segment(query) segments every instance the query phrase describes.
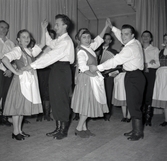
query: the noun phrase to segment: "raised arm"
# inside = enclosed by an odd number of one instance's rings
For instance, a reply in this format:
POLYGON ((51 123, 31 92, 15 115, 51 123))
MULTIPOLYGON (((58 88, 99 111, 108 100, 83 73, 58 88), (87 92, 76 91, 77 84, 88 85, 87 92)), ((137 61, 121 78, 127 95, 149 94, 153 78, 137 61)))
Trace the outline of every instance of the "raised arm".
POLYGON ((103 29, 99 35, 102 39, 103 38, 105 33, 106 33, 107 28, 110 26, 110 19, 108 18, 107 17, 104 28, 103 29))
POLYGON ((111 19, 108 19, 108 23, 110 28, 111 28, 111 30, 119 41, 123 44, 121 36, 121 31, 117 28, 113 26, 110 20, 111 19))
POLYGON ((42 49, 46 44, 46 34, 45 34, 47 30, 48 23, 45 19, 42 23, 41 21, 41 41, 39 45, 40 48, 42 49))

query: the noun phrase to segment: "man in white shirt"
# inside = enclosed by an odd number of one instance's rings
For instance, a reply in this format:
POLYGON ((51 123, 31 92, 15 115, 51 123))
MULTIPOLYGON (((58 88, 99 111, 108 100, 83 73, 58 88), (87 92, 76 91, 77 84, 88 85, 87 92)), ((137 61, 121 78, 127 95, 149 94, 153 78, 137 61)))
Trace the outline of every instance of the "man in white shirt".
POLYGON ((144 136, 143 134, 142 115, 141 109, 142 105, 144 91, 145 83, 145 78, 142 72, 143 68, 144 68, 143 53, 141 45, 139 41, 135 39, 135 31, 133 27, 129 25, 123 25, 121 31, 113 26, 112 27, 112 23, 110 26, 115 35, 124 45, 124 46, 120 52, 120 53, 116 55, 112 58, 101 64, 97 66, 91 66, 90 69, 93 72, 97 70, 102 71, 107 70, 111 68, 115 68, 118 65, 123 65, 123 69, 126 70, 125 81, 125 85, 126 95, 127 105, 129 109, 130 114, 132 118, 132 131, 123 135, 128 136, 128 140, 134 141, 138 140, 144 136))
POLYGON ((56 39, 52 40, 47 31, 46 34, 46 45, 50 47, 52 50, 45 54, 40 56, 40 58, 35 61, 28 66, 27 69, 39 69, 44 68, 52 64, 49 79, 49 97, 53 116, 56 122, 56 129, 52 132, 46 134, 47 136, 52 137, 59 139, 62 139, 67 136, 68 129, 69 125, 70 107, 70 102, 69 95, 72 83, 72 74, 70 66, 74 61, 74 46, 72 40, 68 34, 67 31, 69 28, 71 24, 71 20, 65 15, 58 14, 55 18, 55 29, 57 37, 56 39))
POLYGON ((143 46, 144 54, 144 61, 145 67, 144 74, 146 78, 146 88, 144 98, 143 114, 144 118, 144 122, 146 126, 151 126, 151 122, 153 115, 153 107, 151 107, 152 101, 153 92, 155 79, 156 77, 156 71, 159 66, 160 66, 159 57, 159 49, 156 47, 152 46, 151 42, 153 41, 153 36, 151 32, 147 30, 143 32, 141 36, 142 39, 141 40, 143 46))
MULTIPOLYGON (((9 25, 6 21, 2 20, 0 20, 0 101, 2 98, 2 112, 3 110, 3 109, 6 97, 10 84, 12 77, 12 72, 5 67, 2 63, 1 60, 4 54, 5 54, 11 50, 15 45, 14 44, 11 40, 7 38, 7 36, 9 29, 9 25)), ((7 117, 1 116, 0 123, 3 124, 8 125, 6 126, 11 126, 11 125, 10 121, 9 123, 7 117)))

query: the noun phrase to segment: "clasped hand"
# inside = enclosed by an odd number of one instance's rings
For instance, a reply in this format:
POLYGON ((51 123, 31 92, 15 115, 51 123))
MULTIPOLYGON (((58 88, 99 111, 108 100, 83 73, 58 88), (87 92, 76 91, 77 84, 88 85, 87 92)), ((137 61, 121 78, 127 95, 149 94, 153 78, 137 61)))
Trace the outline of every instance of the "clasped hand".
POLYGON ((41 21, 41 25, 43 29, 46 29, 48 25, 48 21, 45 19, 42 23, 41 21))
POLYGON ((25 66, 20 69, 23 71, 28 71, 32 69, 30 65, 26 66, 25 66))
POLYGON ((90 64, 89 69, 92 73, 97 71, 97 69, 98 71, 97 66, 93 65, 91 65, 90 64))
POLYGON ((106 26, 110 27, 111 29, 113 27, 111 22, 110 18, 107 18, 106 21, 106 26))
POLYGON ((156 61, 155 60, 151 60, 149 63, 153 65, 154 64, 156 64, 156 61))

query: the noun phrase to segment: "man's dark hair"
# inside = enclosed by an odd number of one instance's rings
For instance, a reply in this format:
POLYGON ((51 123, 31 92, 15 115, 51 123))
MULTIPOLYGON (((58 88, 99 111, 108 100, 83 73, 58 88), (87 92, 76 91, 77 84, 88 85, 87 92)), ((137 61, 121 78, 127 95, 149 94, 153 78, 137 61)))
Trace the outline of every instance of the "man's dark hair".
POLYGON ((54 40, 56 37, 56 32, 54 30, 50 29, 51 30, 48 30, 49 35, 52 34, 53 34, 54 40))
POLYGON ((4 20, 0 20, 0 23, 5 23, 8 27, 9 30, 9 24, 5 21, 4 20))
POLYGON ((122 27, 122 29, 130 29, 131 30, 131 34, 134 34, 134 37, 136 37, 136 32, 133 26, 132 26, 128 24, 124 24, 122 27))
POLYGON ((67 25, 67 31, 69 29, 72 23, 69 17, 63 14, 59 14, 55 16, 55 19, 59 19, 59 18, 63 20, 61 21, 65 22, 63 23, 67 25))
POLYGON ((110 38, 113 42, 113 38, 110 33, 105 33, 103 37, 104 40, 106 36, 110 36, 110 38))
POLYGON ((151 39, 150 44, 153 40, 153 36, 151 32, 147 30, 143 31, 143 32, 141 36, 143 36, 144 33, 149 33, 151 39))

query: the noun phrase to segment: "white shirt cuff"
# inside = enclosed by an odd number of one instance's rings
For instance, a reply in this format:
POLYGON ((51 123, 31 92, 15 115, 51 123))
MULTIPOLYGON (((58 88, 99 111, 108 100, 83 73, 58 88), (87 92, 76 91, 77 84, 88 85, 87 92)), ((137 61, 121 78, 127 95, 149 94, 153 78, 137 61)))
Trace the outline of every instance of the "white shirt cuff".
POLYGON ((103 66, 101 64, 97 66, 97 69, 100 71, 104 71, 103 66))
POLYGON ((113 26, 112 29, 113 32, 117 32, 118 29, 117 28, 113 26))

